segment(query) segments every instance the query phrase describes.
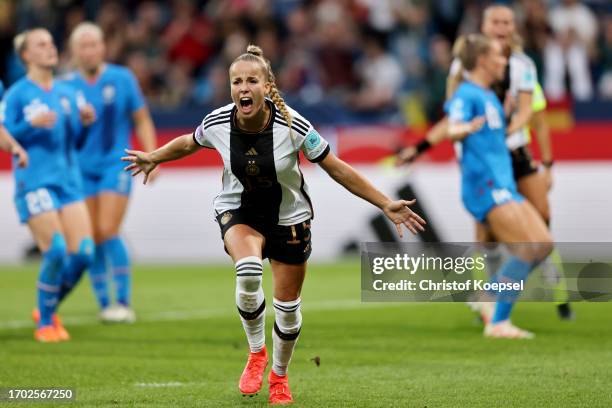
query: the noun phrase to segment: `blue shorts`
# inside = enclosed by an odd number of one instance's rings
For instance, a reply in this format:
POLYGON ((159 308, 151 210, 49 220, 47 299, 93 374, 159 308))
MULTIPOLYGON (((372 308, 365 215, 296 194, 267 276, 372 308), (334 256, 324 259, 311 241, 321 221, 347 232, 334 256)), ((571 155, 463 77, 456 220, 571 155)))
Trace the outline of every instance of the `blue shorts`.
POLYGON ((118 160, 117 163, 109 167, 105 167, 103 172, 96 174, 82 173, 83 183, 83 190, 86 198, 96 196, 103 192, 112 192, 123 195, 130 195, 132 184, 132 178, 130 173, 125 171, 124 168, 126 164, 118 160))
POLYGON ((52 185, 43 187, 33 190, 20 193, 14 197, 15 204, 19 217, 20 223, 25 223, 32 217, 48 211, 56 211, 71 203, 84 200, 79 184, 71 182, 60 185, 52 185))
POLYGON ((516 191, 514 187, 491 189, 472 189, 464 187, 462 196, 463 202, 465 207, 476 220, 482 223, 486 223, 486 218, 488 214, 494 207, 505 204, 509 202, 514 201, 519 203, 523 201, 524 197, 516 191))

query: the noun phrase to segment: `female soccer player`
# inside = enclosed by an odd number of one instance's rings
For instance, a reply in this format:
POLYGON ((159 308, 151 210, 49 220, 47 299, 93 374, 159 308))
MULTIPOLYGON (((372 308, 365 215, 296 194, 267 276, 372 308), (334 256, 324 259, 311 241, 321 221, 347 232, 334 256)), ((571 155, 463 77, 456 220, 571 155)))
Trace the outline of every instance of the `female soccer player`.
POLYGON ((155 129, 138 84, 132 73, 126 68, 104 62, 105 48, 102 30, 92 23, 86 22, 78 25, 71 34, 69 43, 78 70, 67 76, 67 81, 81 92, 82 99, 93 105, 97 118, 79 142, 78 160, 82 175, 87 205, 93 226, 96 249, 96 257, 90 273, 95 294, 101 310, 99 319, 110 322, 133 322, 136 316, 130 306, 131 290, 131 272, 129 256, 125 243, 119 236, 120 227, 126 212, 131 186, 129 174, 125 173, 120 159, 125 149, 131 147, 130 136, 134 128, 144 151, 153 151, 156 146, 155 129), (116 305, 111 306, 108 287, 107 264, 112 267, 116 305))
MULTIPOLYGON (((513 175, 519 192, 534 206, 548 225, 550 224, 550 209, 547 195, 551 181, 550 169, 553 164, 551 143, 548 132, 540 132, 540 125, 535 129, 542 156, 543 172, 538 172, 538 167, 529 149, 530 135, 528 127, 534 111, 541 110, 543 94, 538 94, 537 73, 531 59, 523 53, 520 38, 517 36, 513 10, 504 5, 495 4, 486 8, 483 14, 482 33, 492 39, 496 39, 510 54, 508 66, 502 79, 493 86, 499 99, 504 102, 511 118, 507 128, 506 143, 512 154, 513 175)), ((397 156, 400 164, 411 162, 419 155, 446 138, 448 129, 448 121, 446 117, 431 129, 425 138, 414 146, 407 147, 397 156)), ((455 57, 447 83, 447 96, 449 97, 466 75, 459 59, 455 57)), ((476 237, 478 242, 486 243, 492 240, 489 228, 476 222, 476 237)), ((566 296, 558 304, 558 315, 563 319, 568 319, 573 316, 566 296)), ((555 249, 551 257, 555 268, 560 272, 563 268, 559 254, 555 249)), ((541 114, 537 114, 537 123, 542 124, 541 114)), ((454 48, 461 48, 460 40, 454 48)), ((560 286, 566 286, 562 278, 560 286)), ((558 295, 564 291, 557 290, 558 295)))
MULTIPOLYGON (((452 139, 461 140, 462 199, 466 208, 478 222, 486 224, 498 242, 511 243, 526 243, 530 245, 514 245, 510 248, 513 254, 501 267, 497 277, 497 281, 508 282, 525 281, 533 268, 549 254, 553 247, 552 240, 545 223, 533 206, 518 193, 514 179, 511 158, 505 143, 506 127, 502 105, 491 88, 493 84, 503 78, 507 62, 497 41, 481 35, 469 35, 460 54, 461 63, 469 74, 469 80, 463 81, 446 105, 449 121, 448 132, 452 139)), ((498 297, 492 318, 486 325, 484 335, 490 337, 521 338, 532 338, 533 334, 518 328, 510 322, 510 313, 520 291, 508 291, 498 297)))
POLYGON ((300 294, 306 271, 306 264, 312 249, 310 226, 313 212, 307 188, 299 167, 298 155, 301 150, 308 160, 319 164, 331 177, 350 191, 381 209, 396 227, 402 237, 402 223, 413 233, 423 229, 424 221, 407 207, 415 201, 391 200, 380 192, 361 175, 331 152, 328 144, 305 118, 287 106, 277 90, 274 76, 259 47, 251 45, 229 68, 232 103, 208 114, 194 133, 181 136, 151 153, 128 150, 123 160, 131 162, 125 169, 135 175, 143 171, 145 184, 149 175, 159 163, 181 158, 204 148, 216 149, 222 157, 224 164, 222 192, 214 199, 214 209, 226 250, 235 262, 236 276, 236 301, 250 349, 248 361, 239 382, 239 389, 245 395, 259 393, 268 359, 265 344, 264 319, 265 303, 262 285, 262 258, 270 258, 274 284, 273 305, 275 313, 272 366, 269 376, 270 403, 288 403, 293 401, 288 385, 287 370, 302 323, 300 294))
MULTIPOLYGON (((34 335, 36 340, 43 342, 53 342, 70 339, 55 312, 58 304, 76 284, 85 268, 92 262, 94 248, 88 214, 81 195, 81 185, 73 145, 75 136, 80 130, 80 113, 76 105, 74 91, 66 85, 54 80, 53 70, 58 60, 57 50, 49 32, 44 29, 33 29, 15 37, 15 48, 27 68, 27 75, 12 86, 6 94, 3 121, 7 129, 24 147, 31 158, 30 166, 15 169, 15 203, 21 222, 27 224, 43 256, 37 287, 38 309, 34 314, 39 323, 34 335)), ((87 117, 85 108, 82 115, 87 117)))

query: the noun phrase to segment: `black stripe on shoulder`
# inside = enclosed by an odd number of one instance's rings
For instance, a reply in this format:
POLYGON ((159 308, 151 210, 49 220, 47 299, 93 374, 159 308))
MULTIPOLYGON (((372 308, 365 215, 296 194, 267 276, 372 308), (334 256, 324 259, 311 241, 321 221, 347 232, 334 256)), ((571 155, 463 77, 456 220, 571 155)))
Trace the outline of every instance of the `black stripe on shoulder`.
MULTIPOLYGON (((309 126, 302 121, 301 122, 298 118, 292 117, 292 127, 298 127, 303 130, 303 131, 308 132, 309 128, 309 126)), ((277 113, 276 118, 279 119, 285 123, 287 123, 284 117, 281 115, 277 113)))
POLYGON ((296 118, 293 118, 292 121, 292 126, 295 126, 303 130, 303 131, 308 132, 309 128, 301 124, 294 119, 296 118))
POLYGON ((217 125, 226 123, 230 123, 230 118, 229 117, 223 118, 222 118, 204 125, 204 129, 208 129, 212 127, 217 125))
POLYGON ((328 145, 320 155, 315 158, 311 160, 309 159, 310 162, 314 163, 318 163, 325 159, 325 157, 329 154, 330 150, 330 146, 328 145))
POLYGON ((231 109, 230 111, 226 111, 213 115, 212 114, 207 116, 204 120, 204 124, 206 124, 223 117, 229 117, 230 113, 231 115, 231 109))
MULTIPOLYGON (((297 126, 294 125, 290 128, 295 131, 301 135, 305 137, 307 134, 307 132, 302 129, 297 127, 297 126)), ((276 122, 286 127, 289 127, 286 121, 279 119, 277 119, 276 122)))
POLYGON ((294 121, 302 125, 307 129, 311 126, 304 120, 298 117, 294 116, 292 117, 293 121, 294 121))

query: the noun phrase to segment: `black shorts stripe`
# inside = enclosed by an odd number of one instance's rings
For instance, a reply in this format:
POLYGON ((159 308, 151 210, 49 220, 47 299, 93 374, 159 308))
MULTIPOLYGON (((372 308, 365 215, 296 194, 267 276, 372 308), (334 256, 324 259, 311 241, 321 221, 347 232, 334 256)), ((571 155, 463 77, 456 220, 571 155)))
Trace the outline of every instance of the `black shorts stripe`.
POLYGON ((222 117, 229 117, 231 113, 231 108, 230 110, 224 111, 213 115, 213 114, 208 115, 204 120, 204 124, 206 125, 206 124, 211 122, 222 117))
POLYGON ((296 333, 282 333, 275 321, 274 326, 274 330, 277 335, 283 340, 288 341, 292 341, 297 339, 298 338, 301 331, 301 326, 296 333))
POLYGON ((228 117, 224 118, 222 118, 218 120, 205 125, 204 128, 204 129, 208 129, 213 126, 230 122, 230 118, 228 117))
POLYGON ((253 320, 260 316, 264 311, 265 309, 265 299, 257 310, 253 312, 249 312, 242 310, 238 307, 238 311, 242 318, 246 320, 253 320))

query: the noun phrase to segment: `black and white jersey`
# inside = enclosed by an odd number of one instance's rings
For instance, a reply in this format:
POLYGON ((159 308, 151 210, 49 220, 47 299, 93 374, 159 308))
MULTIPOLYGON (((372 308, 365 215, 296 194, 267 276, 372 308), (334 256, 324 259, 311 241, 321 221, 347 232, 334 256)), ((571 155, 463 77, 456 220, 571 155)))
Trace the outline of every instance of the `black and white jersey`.
MULTIPOLYGON (((526 92, 533 93, 537 80, 537 73, 534 62, 524 52, 515 51, 510 55, 504 79, 492 87, 503 105, 507 92, 516 100, 520 92, 526 92)), ((529 144, 530 139, 528 126, 523 128, 507 136, 506 143, 510 150, 529 144)), ((449 75, 453 76, 457 75, 463 68, 460 60, 456 57, 451 64, 449 75)), ((465 70, 462 75, 464 80, 469 80, 469 75, 465 70)))
POLYGON ((206 116, 193 135, 195 142, 201 146, 216 149, 222 158, 224 166, 221 191, 214 200, 214 208, 216 215, 228 210, 240 209, 266 224, 293 225, 311 219, 314 215, 306 184, 299 167, 299 151, 301 150, 310 162, 319 162, 326 157, 330 149, 327 141, 321 137, 311 124, 294 110, 288 107, 292 120, 291 133, 287 122, 272 101, 266 100, 271 112, 268 124, 262 131, 254 133, 244 131, 237 127, 235 117, 237 109, 233 103, 218 109, 206 116))

